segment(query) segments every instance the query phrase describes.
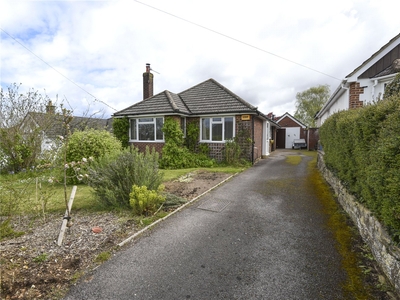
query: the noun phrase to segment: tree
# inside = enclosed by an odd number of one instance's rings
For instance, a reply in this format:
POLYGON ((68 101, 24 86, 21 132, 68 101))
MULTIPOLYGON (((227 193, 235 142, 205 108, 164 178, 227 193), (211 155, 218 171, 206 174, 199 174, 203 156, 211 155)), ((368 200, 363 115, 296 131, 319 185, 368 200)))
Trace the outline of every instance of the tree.
POLYGON ((307 126, 311 128, 316 126, 316 122, 314 116, 319 111, 329 98, 330 94, 330 90, 328 85, 320 85, 316 87, 312 87, 307 90, 297 93, 296 98, 296 111, 294 117, 301 121, 307 126))
MULTIPOLYGON (((23 169, 27 169, 34 165, 37 157, 40 153, 41 138, 40 134, 43 129, 38 126, 31 123, 27 122, 22 126, 24 120, 30 112, 43 113, 46 111, 46 107, 49 102, 48 95, 43 95, 34 89, 30 89, 24 94, 18 92, 20 85, 14 83, 5 91, 1 87, 0 96, 0 151, 4 169, 1 171, 8 171, 17 172, 23 169)), ((42 118, 41 126, 50 126, 50 122, 46 122, 46 118, 42 118)))

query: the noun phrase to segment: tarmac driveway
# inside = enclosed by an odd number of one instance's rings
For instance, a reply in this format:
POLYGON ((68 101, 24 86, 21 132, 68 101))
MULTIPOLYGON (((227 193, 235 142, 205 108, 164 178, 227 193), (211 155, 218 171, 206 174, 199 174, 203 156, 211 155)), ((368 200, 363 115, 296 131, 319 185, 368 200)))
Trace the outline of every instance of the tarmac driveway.
POLYGON ((321 211, 321 204, 307 181, 308 163, 312 158, 304 155, 299 164, 288 163, 285 156, 297 153, 292 151, 278 151, 204 196, 190 206, 161 223, 127 246, 72 289, 65 299, 253 299, 346 299, 340 285, 347 279, 340 263, 341 259, 335 248, 335 241, 331 233, 326 227, 326 217, 321 211))

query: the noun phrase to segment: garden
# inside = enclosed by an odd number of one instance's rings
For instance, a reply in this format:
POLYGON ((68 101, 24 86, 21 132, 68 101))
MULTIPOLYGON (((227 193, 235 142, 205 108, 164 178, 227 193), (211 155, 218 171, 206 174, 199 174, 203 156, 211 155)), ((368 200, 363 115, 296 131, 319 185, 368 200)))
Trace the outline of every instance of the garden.
MULTIPOLYGON (((123 147, 121 140, 106 130, 87 130, 71 132, 68 125, 72 118, 67 110, 62 110, 65 134, 58 136, 56 146, 45 154, 36 152, 36 159, 30 159, 35 149, 22 138, 15 139, 9 153, 18 155, 8 155, 0 176, 0 203, 1 297, 5 299, 59 299, 72 284, 112 256, 119 248, 118 244, 142 229, 200 195, 229 177, 249 166, 240 159, 239 149, 232 140, 227 147, 229 161, 218 163, 206 156, 204 152, 188 151, 178 125, 171 120, 165 122, 166 151, 161 159, 155 150, 147 148, 144 153, 133 147, 123 147), (29 157, 31 164, 26 163, 29 157)), ((1 127, 3 159, 6 155, 4 141, 10 140, 10 132, 1 127)))

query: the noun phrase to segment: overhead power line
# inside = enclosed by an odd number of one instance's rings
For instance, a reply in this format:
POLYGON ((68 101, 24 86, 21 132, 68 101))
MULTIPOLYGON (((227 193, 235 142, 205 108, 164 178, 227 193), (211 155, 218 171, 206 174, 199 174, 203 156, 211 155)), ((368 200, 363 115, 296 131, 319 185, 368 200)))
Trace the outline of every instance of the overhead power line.
POLYGON ((103 104, 107 106, 115 111, 117 111, 118 110, 112 107, 108 104, 101 100, 100 100, 92 94, 79 85, 69 78, 55 68, 40 57, 23 44, 10 34, 3 29, 1 27, 0 30, 6 34, 16 42, 41 61, 60 75, 66 79, 74 85, 89 95, 94 98, 94 100, 103 104))
POLYGON ((336 77, 320 71, 284 57, 271 52, 238 39, 228 35, 212 29, 202 25, 181 17, 163 10, 148 4, 140 1, 134 0, 136 2, 140 4, 168 15, 193 25, 211 32, 224 37, 252 48, 268 54, 289 62, 312 71, 334 79, 340 81, 342 80, 336 77))

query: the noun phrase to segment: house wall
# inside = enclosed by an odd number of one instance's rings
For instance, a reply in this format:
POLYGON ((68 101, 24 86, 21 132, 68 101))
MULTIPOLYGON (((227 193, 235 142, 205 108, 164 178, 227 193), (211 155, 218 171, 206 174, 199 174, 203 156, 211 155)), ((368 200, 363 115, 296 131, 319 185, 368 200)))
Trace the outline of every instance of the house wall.
POLYGON ((148 146, 150 150, 155 149, 155 151, 161 154, 162 153, 162 149, 164 145, 164 143, 154 142, 133 142, 129 144, 135 147, 137 147, 140 152, 145 152, 146 148, 146 146, 148 146))
POLYGON ((364 94, 364 87, 361 87, 359 82, 354 82, 350 84, 349 89, 349 109, 355 109, 363 106, 363 102, 360 98, 360 95, 364 94))

